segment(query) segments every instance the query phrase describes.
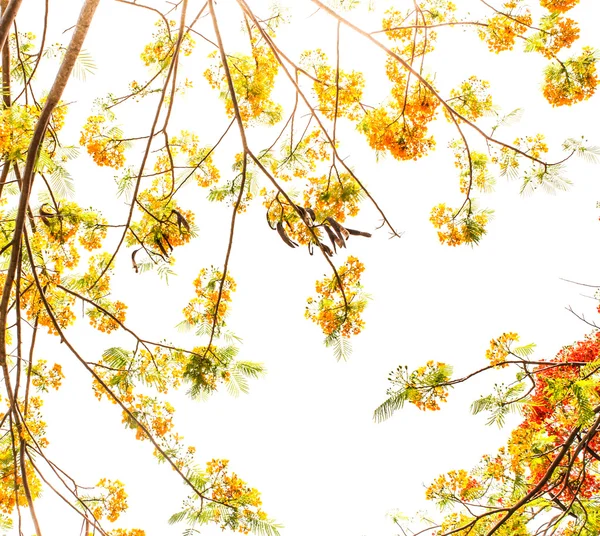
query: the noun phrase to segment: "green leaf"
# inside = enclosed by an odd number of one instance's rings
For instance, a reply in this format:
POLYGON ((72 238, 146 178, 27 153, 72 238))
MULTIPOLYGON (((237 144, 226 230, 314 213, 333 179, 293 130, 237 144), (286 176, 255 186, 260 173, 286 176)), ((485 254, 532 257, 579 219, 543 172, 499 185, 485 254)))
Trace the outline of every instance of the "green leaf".
POLYGON ((118 369, 123 369, 127 368, 131 361, 131 352, 118 347, 112 347, 104 351, 102 355, 105 364, 113 368, 118 369))
POLYGON ((373 416, 375 422, 381 422, 390 418, 394 412, 402 408, 407 400, 408 396, 406 389, 395 393, 394 393, 378 407, 375 410, 373 416))
POLYGON ((531 343, 526 345, 518 347, 517 347, 511 350, 514 354, 524 359, 528 357, 534 353, 536 345, 535 343, 531 343))
POLYGON ((334 355, 337 361, 343 360, 347 360, 352 352, 351 344, 348 338, 342 336, 339 330, 333 332, 326 338, 324 342, 326 347, 333 347, 334 355))
POLYGON ((96 66, 94 62, 90 53, 85 50, 81 50, 74 64, 72 73, 74 77, 85 82, 87 74, 91 74, 96 70, 96 66))

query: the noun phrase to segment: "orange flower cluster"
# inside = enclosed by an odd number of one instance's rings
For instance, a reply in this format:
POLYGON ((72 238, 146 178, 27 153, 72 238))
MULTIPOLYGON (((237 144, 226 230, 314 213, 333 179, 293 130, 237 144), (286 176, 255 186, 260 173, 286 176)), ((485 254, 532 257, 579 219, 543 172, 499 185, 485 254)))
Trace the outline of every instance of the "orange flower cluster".
POLYGON ((565 12, 571 9, 576 6, 579 2, 579 0, 540 0, 540 5, 545 8, 553 12, 565 12))
POLYGON ((488 20, 486 28, 479 30, 479 37, 486 42, 490 51, 497 53, 507 50, 511 50, 514 46, 517 37, 523 35, 532 24, 532 19, 529 10, 525 9, 521 14, 518 8, 520 1, 511 0, 504 3, 505 12, 496 14, 488 20))
POLYGON ((81 145, 86 147, 87 151, 92 157, 95 163, 100 166, 107 166, 116 169, 123 167, 125 160, 124 152, 126 147, 122 139, 122 135, 119 129, 111 128, 110 129, 105 126, 107 120, 105 116, 101 115, 94 115, 89 117, 83 128, 79 142, 81 145))
POLYGON ((105 517, 112 522, 116 521, 122 512, 128 508, 127 497, 123 484, 118 480, 111 480, 103 478, 95 485, 105 490, 101 498, 95 500, 96 504, 91 510, 93 515, 98 521, 105 517))
POLYGON ((554 62, 546 68, 543 89, 543 93, 548 102, 554 106, 570 105, 588 99, 595 93, 598 83, 598 79, 595 65, 598 60, 598 54, 589 47, 584 47, 581 55, 569 59, 563 62, 554 62))
MULTIPOLYGON (((47 272, 43 272, 39 274, 39 278, 42 289, 45 289, 44 296, 46 300, 52 309, 54 317, 60 328, 64 329, 75 322, 76 317, 72 310, 75 304, 75 298, 61 289, 55 287, 60 281, 60 275, 56 273, 51 274, 47 272)), ((21 295, 21 307, 25 311, 27 318, 31 321, 37 320, 39 324, 47 328, 49 333, 59 335, 51 318, 48 314, 44 303, 34 280, 32 276, 27 276, 23 278, 23 284, 28 290, 21 295)))
POLYGON ((200 270, 198 277, 194 280, 194 284, 196 297, 192 299, 183 311, 186 321, 192 325, 199 325, 206 324, 210 326, 214 324, 217 331, 226 324, 224 321, 227 315, 232 294, 236 289, 236 284, 233 278, 229 275, 226 276, 221 289, 221 282, 223 278, 222 272, 214 268, 211 269, 210 274, 206 268, 200 270))
POLYGON ((554 58, 558 52, 564 48, 570 48, 573 42, 579 38, 579 29, 576 22, 570 18, 556 17, 547 17, 548 24, 542 24, 542 31, 540 34, 542 45, 538 51, 547 58, 554 58))
POLYGON ((448 497, 453 498, 458 498, 462 500, 472 500, 480 496, 483 491, 481 483, 471 476, 467 471, 461 469, 451 471, 446 474, 440 476, 426 489, 426 496, 427 500, 442 500, 448 497))
MULTIPOLYGON (((275 78, 278 72, 279 64, 270 47, 258 45, 255 37, 251 38, 252 46, 252 56, 240 55, 228 55, 228 64, 242 120, 245 124, 259 123, 273 125, 281 119, 282 113, 282 107, 271 99, 271 94, 274 87, 275 78)), ((225 103, 227 114, 232 118, 234 114, 234 109, 226 77, 220 64, 205 71, 204 76, 212 87, 220 90, 225 97, 225 103)), ((215 52, 210 56, 215 57, 215 52)))
POLYGON ((387 151, 395 158, 399 160, 415 160, 423 156, 436 145, 433 136, 428 137, 428 125, 435 117, 439 102, 435 95, 420 82, 416 81, 409 82, 406 73, 402 71, 395 59, 387 59, 386 70, 388 77, 394 84, 391 91, 393 99, 389 105, 376 108, 367 112, 363 120, 359 123, 358 128, 367 138, 369 145, 378 152, 387 151))
MULTIPOLYGON (((0 461, 0 513, 9 515, 12 514, 16 506, 23 507, 29 507, 23 486, 23 482, 20 468, 15 467, 15 462, 12 454, 12 450, 9 437, 5 437, 3 441, 2 448, 3 455, 0 461)), ((41 482, 34 469, 30 461, 26 459, 25 466, 25 471, 30 492, 34 500, 41 494, 41 482)))
POLYGON ((46 365, 46 361, 40 358, 31 370, 32 377, 31 382, 39 391, 47 391, 49 387, 58 390, 60 387, 65 376, 63 374, 61 365, 56 362, 50 370, 46 365))
MULTIPOLYGON (((134 415, 138 422, 142 423, 149 432, 153 435, 155 439, 172 439, 178 434, 170 435, 174 427, 173 416, 175 409, 167 402, 163 402, 154 397, 134 392, 132 384, 127 382, 126 376, 122 375, 118 379, 122 381, 125 385, 118 385, 120 399, 127 405, 130 412, 134 415)), ((122 411, 122 421, 128 427, 136 430, 136 440, 146 440, 148 438, 142 427, 139 426, 137 422, 130 417, 127 412, 122 411)), ((95 395, 99 400, 104 393, 103 387, 95 385, 95 395)))
POLYGON ((519 340, 518 334, 510 332, 508 333, 503 333, 499 338, 490 340, 490 346, 486 353, 486 358, 490 361, 490 365, 500 367, 504 367, 508 366, 505 361, 510 352, 511 343, 519 340))
POLYGON ((315 288, 318 296, 307 300, 308 305, 304 316, 318 324, 326 336, 341 336, 346 338, 359 334, 365 324, 360 315, 365 309, 367 301, 362 292, 362 287, 360 283, 360 278, 365 266, 355 257, 349 256, 345 263, 338 269, 339 281, 335 275, 316 282, 315 288))
POLYGON ((322 50, 318 49, 313 51, 302 53, 301 62, 313 70, 316 79, 313 86, 316 95, 319 103, 319 110, 329 119, 333 119, 337 111, 337 117, 345 117, 352 121, 357 120, 361 112, 360 104, 365 84, 363 73, 353 71, 348 73, 340 69, 338 72, 326 63, 327 57, 322 50))
POLYGON ((103 299, 100 305, 115 317, 113 318, 107 315, 102 311, 93 307, 87 312, 90 324, 101 332, 105 333, 109 333, 116 330, 120 327, 120 323, 125 323, 127 305, 120 301, 111 302, 103 299))

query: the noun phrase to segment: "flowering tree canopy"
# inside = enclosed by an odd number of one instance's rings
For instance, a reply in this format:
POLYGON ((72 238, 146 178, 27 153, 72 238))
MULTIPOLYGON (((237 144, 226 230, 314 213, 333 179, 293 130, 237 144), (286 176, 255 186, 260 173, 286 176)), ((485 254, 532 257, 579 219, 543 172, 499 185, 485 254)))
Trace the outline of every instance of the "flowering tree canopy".
MULTIPOLYGON (((561 147, 550 147, 542 132, 529 132, 510 140, 502 132, 520 111, 502 112, 489 82, 472 73, 454 88, 436 77, 431 55, 437 46, 452 46, 448 36, 460 30, 475 32, 491 56, 518 48, 541 56, 547 67, 522 84, 541 84, 542 95, 552 107, 569 106, 591 98, 596 90, 598 52, 585 45, 576 50, 579 26, 569 13, 579 0, 480 2, 475 16, 446 0, 399 0, 382 7, 355 0, 305 2, 327 20, 329 49, 303 34, 300 52, 281 47, 280 35, 293 31, 296 22, 283 6, 267 8, 250 0, 115 1, 113 7, 121 16, 155 23, 148 43, 121 42, 140 58, 131 79, 110 79, 110 91, 97 95, 85 118, 77 117, 76 137, 68 128, 66 89, 73 76, 82 79, 95 70, 94 55, 84 45, 100 0, 58 6, 48 0, 34 13, 18 0, 1 0, 2 102, 0 109, 0 362, 3 378, 0 420, 0 526, 19 526, 26 508, 37 536, 45 532, 34 507, 43 490, 55 494, 81 517, 84 534, 144 536, 143 528, 113 528, 128 503, 123 483, 103 477, 96 483, 82 483, 48 456, 43 393, 60 388, 65 378, 59 356, 54 364, 43 358, 44 339, 56 336, 90 379, 95 397, 119 406, 124 426, 139 440, 151 444, 157 460, 170 466, 190 492, 171 520, 195 527, 211 523, 225 530, 276 536, 281 526, 263 510, 260 493, 231 470, 227 459, 213 459, 198 465, 195 449, 175 430, 173 396, 181 388, 200 400, 223 388, 234 394, 248 391, 249 381, 264 374, 263 364, 239 358, 239 339, 227 324, 237 286, 229 265, 240 221, 256 206, 266 220, 264 240, 281 240, 282 247, 301 248, 329 270, 306 302, 305 316, 319 327, 339 360, 349 354, 348 340, 362 331, 368 296, 361 281, 365 268, 357 253, 338 260, 343 250, 381 231, 400 239, 387 203, 370 194, 362 167, 349 165, 345 151, 357 143, 401 163, 425 158, 435 148, 434 124, 452 133, 458 204, 441 200, 427 215, 443 246, 476 246, 484 237, 493 209, 480 205, 479 194, 492 192, 496 177, 519 178, 522 193, 567 188, 566 163, 573 155, 593 157, 597 150, 581 138, 567 138, 561 147), (225 254, 218 266, 198 265, 178 322, 181 329, 194 331, 199 340, 192 346, 130 328, 127 302, 113 297, 112 285, 124 270, 138 274, 153 270, 168 279, 180 252, 204 230, 196 201, 201 197, 227 211, 225 254), (110 211, 82 206, 78 192, 90 187, 75 166, 82 161, 115 175, 110 211), (77 348, 72 338, 78 307, 107 341, 104 349, 77 348), (371 205, 380 219, 367 231, 352 222, 364 205, 371 205), (361 40, 370 70, 344 51, 346 39, 361 40), (49 12, 60 12, 64 43, 50 43, 49 12), (193 108, 208 118, 204 126, 181 118, 193 108), (356 22, 366 13, 378 26, 369 28, 356 22), (124 336, 117 347, 109 337, 117 332, 124 336), (231 21, 241 29, 232 40, 231 21)), ((597 493, 599 449, 598 334, 561 351, 554 360, 530 360, 531 346, 513 347, 519 336, 507 332, 491 342, 488 369, 517 368, 516 382, 474 403, 474 412, 490 411, 494 422, 519 406, 525 418, 496 456, 485 456, 478 468, 441 475, 428 489, 426 497, 451 510, 435 530, 439 534, 598 534, 600 527, 597 493)), ((423 410, 438 410, 455 383, 450 364, 432 361, 412 372, 402 366, 392 373, 388 399, 376 410, 376 419, 387 418, 407 400, 423 410)))

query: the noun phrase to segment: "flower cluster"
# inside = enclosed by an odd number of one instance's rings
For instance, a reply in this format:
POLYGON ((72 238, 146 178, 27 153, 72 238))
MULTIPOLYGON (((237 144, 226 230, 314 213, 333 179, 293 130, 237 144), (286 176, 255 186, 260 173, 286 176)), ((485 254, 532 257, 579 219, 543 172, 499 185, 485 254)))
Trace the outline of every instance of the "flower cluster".
POLYGON ((61 364, 55 363, 49 370, 46 365, 46 361, 40 358, 36 363, 31 370, 32 377, 31 382, 39 391, 47 391, 49 387, 57 390, 59 389, 65 376, 63 375, 61 364))
POLYGON ((492 366, 506 367, 505 361, 510 352, 511 343, 519 340, 518 334, 510 332, 508 333, 503 333, 499 338, 490 340, 490 346, 486 353, 486 357, 492 366))
POLYGON ((439 476, 426 490, 426 496, 427 500, 434 500, 443 502, 447 498, 465 500, 472 500, 482 494, 482 485, 465 470, 461 469, 459 470, 453 470, 444 475, 439 476))
POLYGON ((261 508, 262 502, 258 490, 250 487, 234 473, 228 473, 228 460, 220 459, 213 459, 206 464, 206 476, 208 477, 211 500, 229 507, 230 508, 216 508, 212 509, 213 521, 219 524, 223 530, 230 529, 247 535, 251 530, 255 520, 267 520, 267 515, 261 508))
POLYGON ((430 217, 430 221, 436 229, 439 229, 438 236, 440 243, 455 247, 459 245, 466 244, 474 245, 478 243, 481 238, 486 232, 486 227, 492 211, 487 210, 468 210, 463 207, 462 211, 457 211, 441 203, 433 208, 430 217))
POLYGON ((192 299, 183 311, 184 316, 187 322, 195 326, 204 324, 210 326, 214 326, 217 331, 225 325, 225 321, 232 298, 232 294, 236 289, 236 284, 233 278, 229 274, 223 279, 223 273, 215 268, 211 268, 210 272, 205 268, 200 270, 198 277, 194 281, 194 285, 196 297, 192 299))
POLYGON ((337 71, 326 63, 327 58, 322 50, 318 49, 313 51, 303 53, 301 62, 314 72, 315 79, 313 87, 319 103, 318 109, 329 119, 336 117, 346 117, 351 120, 357 120, 361 112, 360 102, 362 97, 365 83, 363 74, 355 71, 348 73, 342 70, 337 71))
POLYGON ((309 319, 318 324, 326 336, 339 335, 346 338, 359 334, 364 325, 361 315, 365 308, 367 301, 362 292, 362 287, 360 283, 360 277, 365 267, 357 258, 350 256, 338 270, 339 279, 335 275, 316 282, 317 298, 309 298, 305 316, 309 319))
POLYGON ((353 217, 357 215, 359 211, 359 204, 363 196, 363 192, 358 184, 350 174, 346 173, 336 173, 329 176, 325 175, 318 177, 309 177, 309 188, 304 192, 304 201, 306 206, 310 206, 315 212, 317 221, 322 221, 329 217, 331 217, 342 224, 348 216, 353 217))
POLYGON ((214 165, 210 147, 200 147, 198 136, 190 132, 183 130, 179 137, 173 137, 169 142, 170 155, 164 154, 166 151, 158 157, 155 166, 155 171, 161 173, 170 172, 171 163, 173 158, 180 152, 187 157, 186 168, 191 170, 199 186, 204 187, 209 187, 218 181, 220 177, 220 172, 214 165))
MULTIPOLYGON (((357 127, 366 137, 370 147, 379 152, 386 151, 399 160, 415 160, 427 154, 435 145, 434 137, 428 135, 428 125, 435 117, 439 103, 438 99, 425 83, 414 79, 409 79, 407 74, 394 58, 389 58, 386 63, 386 73, 393 85, 391 91, 392 99, 389 104, 375 108, 367 112, 357 127)), ((427 84, 432 84, 428 79, 427 84)))
POLYGON ((102 308, 107 311, 110 315, 97 308, 93 307, 87 312, 90 324, 101 332, 105 333, 109 333, 119 328, 121 324, 125 321, 127 305, 120 301, 111 302, 105 299, 103 299, 99 304, 101 303, 102 308))
POLYGON ((588 47, 584 47, 581 55, 570 58, 562 62, 552 62, 544 71, 545 78, 542 91, 548 102, 554 106, 570 105, 588 99, 595 93, 598 82, 596 67, 598 55, 594 50, 588 47))
POLYGON ((88 152, 98 166, 107 166, 116 169, 123 167, 125 160, 124 152, 127 144, 123 141, 121 132, 118 128, 106 126, 107 118, 103 115, 93 115, 88 118, 86 123, 83 128, 79 142, 81 146, 85 146, 88 152))
MULTIPOLYGON (((464 81, 457 89, 452 89, 450 93, 450 97, 447 101, 456 112, 467 119, 473 121, 489 113, 493 110, 492 96, 489 91, 489 81, 481 80, 472 75, 468 80, 464 81)), ((449 112, 445 110, 447 116, 449 112)))
POLYGON ((571 9, 576 6, 579 2, 579 0, 540 0, 540 5, 545 8, 552 12, 565 12, 571 9))
POLYGON ((510 0, 504 3, 505 12, 499 12, 492 17, 487 22, 487 26, 479 31, 480 38, 486 42, 490 51, 497 53, 507 50, 511 50, 514 46, 517 37, 523 35, 532 24, 532 19, 531 15, 527 9, 523 10, 519 9, 520 0, 510 0))
POLYGON ((125 242, 130 246, 140 244, 145 246, 146 251, 166 261, 170 256, 175 247, 181 246, 189 242, 193 236, 194 212, 181 208, 169 193, 170 188, 167 180, 162 176, 155 179, 151 188, 143 191, 138 195, 138 202, 141 206, 142 215, 139 221, 132 223, 125 242))
POLYGON ((120 514, 128 508, 127 499, 127 494, 122 483, 118 480, 111 480, 103 478, 95 485, 99 488, 105 489, 100 497, 93 499, 94 505, 91 509, 92 513, 97 520, 101 520, 105 517, 111 522, 115 521, 119 518, 120 514))
MULTIPOLYGON (((171 61, 175 52, 175 48, 179 35, 178 31, 173 30, 176 25, 176 21, 170 19, 168 27, 161 18, 156 24, 158 31, 153 34, 153 41, 146 45, 141 55, 142 60, 146 66, 156 66, 161 70, 165 68, 171 61)), ((180 47, 180 53, 184 56, 188 56, 192 53, 195 43, 187 31, 183 37, 180 47)))
POLYGON ((489 172, 488 167, 489 158, 487 154, 474 151, 467 152, 462 140, 456 140, 449 145, 454 151, 455 165, 460 171, 460 192, 468 196, 473 187, 482 192, 487 192, 492 189, 494 182, 493 178, 489 172))
MULTIPOLYGON (((252 37, 252 55, 230 55, 227 59, 229 69, 242 121, 246 124, 255 123, 261 123, 273 125, 281 119, 282 107, 271 99, 275 78, 278 72, 279 64, 270 47, 258 43, 256 37, 252 37)), ((220 90, 225 99, 226 111, 229 116, 233 118, 234 112, 233 100, 229 92, 227 79, 222 66, 219 64, 205 71, 204 75, 212 87, 220 90)))
POLYGON ((559 16, 551 16, 542 19, 540 26, 542 31, 538 34, 540 43, 536 49, 547 58, 554 58, 558 52, 564 48, 570 48, 573 42, 579 38, 579 29, 576 22, 572 19, 559 16))

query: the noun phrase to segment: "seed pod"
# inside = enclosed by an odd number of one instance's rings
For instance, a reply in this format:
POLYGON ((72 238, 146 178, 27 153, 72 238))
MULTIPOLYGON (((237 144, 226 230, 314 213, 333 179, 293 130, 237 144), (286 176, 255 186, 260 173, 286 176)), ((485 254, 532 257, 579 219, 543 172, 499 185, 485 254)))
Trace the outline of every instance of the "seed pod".
POLYGON ((372 236, 371 233, 365 232, 360 231, 348 228, 346 228, 346 229, 350 235, 361 236, 367 237, 371 237, 372 236))
POLYGON ((276 228, 280 237, 281 237, 285 244, 292 248, 294 248, 298 246, 298 244, 289 238, 285 231, 283 227, 283 222, 280 220, 277 224, 276 228))

